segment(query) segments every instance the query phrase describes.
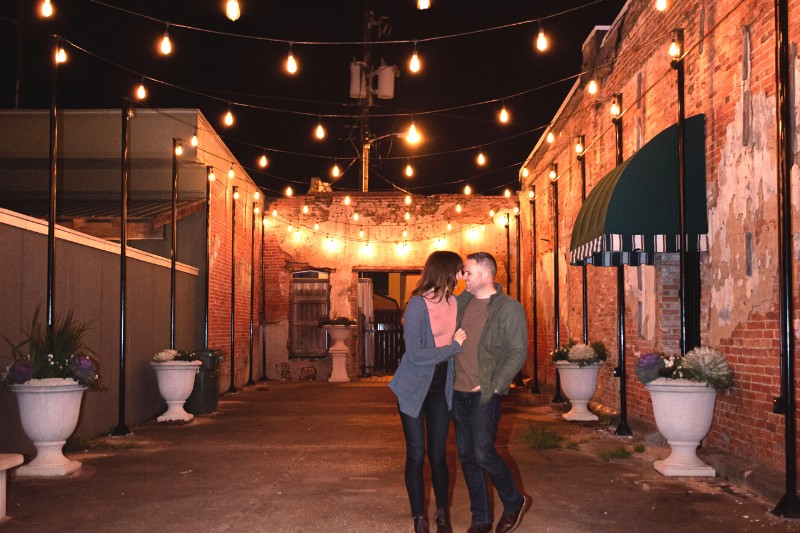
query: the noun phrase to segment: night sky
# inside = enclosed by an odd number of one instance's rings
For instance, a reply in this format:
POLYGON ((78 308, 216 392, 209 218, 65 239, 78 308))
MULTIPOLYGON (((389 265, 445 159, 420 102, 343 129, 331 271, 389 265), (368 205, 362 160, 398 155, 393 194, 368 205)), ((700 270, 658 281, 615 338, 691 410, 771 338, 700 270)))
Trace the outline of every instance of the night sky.
MULTIPOLYGON (((14 108, 15 30, 22 28, 23 57, 20 108, 47 108, 50 100, 50 34, 59 34, 92 54, 65 45, 70 61, 59 69, 59 105, 63 108, 119 108, 123 97, 130 97, 143 76, 162 80, 180 89, 145 80, 149 93, 143 107, 199 107, 257 183, 269 192, 281 191, 287 184, 305 192, 312 175, 331 181, 330 169, 335 160, 348 171, 335 182, 334 189, 360 190, 360 141, 358 100, 349 98, 350 61, 364 57, 362 45, 292 45, 300 69, 294 77, 282 70, 291 41, 338 42, 363 40, 364 0, 241 0, 241 18, 234 23, 225 17, 223 0, 121 1, 53 0, 55 16, 43 20, 38 14, 39 1, 25 0, 23 24, 17 24, 17 0, 5 0, 0 6, 0 107, 14 108), (189 25, 209 30, 277 39, 280 43, 188 30, 173 24, 189 25), (174 52, 163 57, 157 49, 167 21, 174 52), (312 136, 320 115, 328 132, 322 142, 312 136), (235 124, 227 128, 221 120, 232 101, 235 124), (269 168, 261 171, 256 162, 264 150, 270 159, 269 168), (139 13, 153 20, 108 7, 104 3, 139 13)), ((412 117, 424 138, 415 148, 391 137, 374 144, 369 190, 392 190, 394 185, 418 194, 459 193, 468 182, 476 193, 501 194, 505 187, 516 189, 519 169, 575 81, 570 76, 580 73, 581 45, 595 25, 611 25, 624 0, 497 0, 433 0, 431 9, 418 12, 415 0, 371 0, 375 17, 388 17, 390 32, 380 39, 414 41, 539 19, 551 45, 542 54, 533 47, 538 29, 536 22, 470 35, 417 43, 423 70, 414 76, 408 69, 413 43, 372 45, 372 66, 385 62, 400 67, 393 100, 376 100, 369 114, 398 114, 402 116, 370 119, 369 128, 375 137, 406 130, 412 117), (500 102, 433 113, 429 111, 468 105, 503 98, 512 120, 504 126, 497 121, 500 102), (489 161, 479 168, 474 160, 481 146, 489 161), (416 170, 409 180, 402 171, 409 160, 416 170), (571 13, 551 16, 575 8, 571 13)))

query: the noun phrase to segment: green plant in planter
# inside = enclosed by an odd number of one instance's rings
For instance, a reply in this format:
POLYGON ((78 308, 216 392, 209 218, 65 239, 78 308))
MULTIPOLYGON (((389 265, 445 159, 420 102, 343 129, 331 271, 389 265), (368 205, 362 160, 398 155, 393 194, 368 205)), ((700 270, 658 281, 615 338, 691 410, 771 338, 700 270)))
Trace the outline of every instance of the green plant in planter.
POLYGON ((647 384, 660 377, 671 379, 683 379, 707 384, 719 392, 724 392, 733 385, 733 371, 722 353, 709 347, 697 347, 682 356, 668 356, 663 353, 655 352, 640 355, 636 360, 635 371, 638 379, 643 383, 647 384))
POLYGON ((567 345, 562 345, 551 353, 552 361, 555 363, 561 361, 577 364, 581 367, 607 360, 607 350, 602 341, 595 341, 588 345, 580 343, 576 343, 574 340, 570 339, 567 345))

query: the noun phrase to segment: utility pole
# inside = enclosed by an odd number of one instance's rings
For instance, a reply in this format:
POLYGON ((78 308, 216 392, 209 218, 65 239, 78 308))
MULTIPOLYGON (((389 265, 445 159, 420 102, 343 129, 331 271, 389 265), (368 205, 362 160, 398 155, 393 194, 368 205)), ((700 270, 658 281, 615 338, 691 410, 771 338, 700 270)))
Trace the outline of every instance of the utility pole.
POLYGON ((373 105, 371 88, 372 82, 371 39, 371 31, 374 20, 374 14, 371 8, 372 0, 364 0, 363 51, 363 59, 367 74, 366 94, 360 101, 361 112, 359 120, 363 150, 362 151, 362 192, 368 192, 369 172, 370 133, 369 128, 369 108, 373 105))

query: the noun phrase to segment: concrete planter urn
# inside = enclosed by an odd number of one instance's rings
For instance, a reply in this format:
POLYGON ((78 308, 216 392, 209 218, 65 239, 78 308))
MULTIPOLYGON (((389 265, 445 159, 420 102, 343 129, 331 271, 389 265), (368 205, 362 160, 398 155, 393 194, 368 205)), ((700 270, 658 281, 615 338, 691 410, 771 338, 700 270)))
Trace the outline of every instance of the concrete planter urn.
POLYGON ((666 438, 672 452, 667 459, 655 461, 654 466, 657 471, 666 476, 715 476, 715 470, 700 459, 696 454, 696 449, 709 430, 712 422, 716 395, 715 389, 703 383, 680 379, 657 378, 646 385, 651 396, 656 424, 660 432, 666 438))
POLYGON ((156 373, 159 391, 168 406, 167 411, 157 418, 157 422, 178 421, 189 421, 193 419, 193 415, 185 411, 184 404, 193 391, 195 376, 201 364, 199 360, 188 361, 176 360, 162 362, 152 361, 151 365, 156 373))
POLYGON ((15 394, 18 402, 21 422, 24 432, 33 443, 37 450, 35 458, 29 463, 18 468, 15 475, 22 477, 50 477, 65 476, 80 469, 82 463, 67 458, 63 455, 62 448, 77 426, 83 394, 87 387, 70 378, 48 378, 44 379, 32 379, 24 383, 8 385, 15 394))
POLYGON ((599 369, 603 362, 592 363, 583 366, 565 361, 559 361, 555 364, 561 378, 562 390, 569 400, 571 405, 570 411, 561 415, 566 421, 597 421, 598 417, 588 409, 588 403, 594 395, 597 385, 599 369))
POLYGON ((346 370, 346 359, 350 351, 344 341, 352 336, 352 327, 344 325, 323 325, 322 327, 327 331, 334 343, 328 349, 332 359, 332 371, 328 382, 349 382, 350 380, 346 370))

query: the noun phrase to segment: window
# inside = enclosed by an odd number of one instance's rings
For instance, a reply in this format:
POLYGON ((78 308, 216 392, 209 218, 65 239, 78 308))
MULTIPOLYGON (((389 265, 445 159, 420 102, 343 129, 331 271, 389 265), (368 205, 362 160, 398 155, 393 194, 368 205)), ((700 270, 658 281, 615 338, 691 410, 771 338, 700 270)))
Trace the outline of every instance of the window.
POLYGON ((327 334, 319 325, 319 318, 327 315, 329 311, 329 299, 330 285, 327 273, 315 271, 294 272, 292 279, 290 301, 291 305, 290 324, 290 358, 326 357, 327 353, 327 334))

